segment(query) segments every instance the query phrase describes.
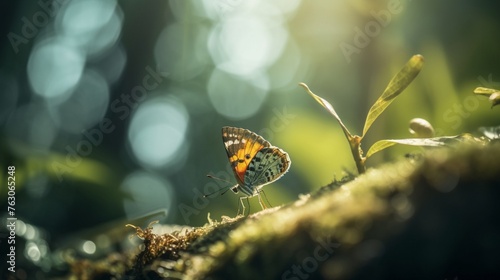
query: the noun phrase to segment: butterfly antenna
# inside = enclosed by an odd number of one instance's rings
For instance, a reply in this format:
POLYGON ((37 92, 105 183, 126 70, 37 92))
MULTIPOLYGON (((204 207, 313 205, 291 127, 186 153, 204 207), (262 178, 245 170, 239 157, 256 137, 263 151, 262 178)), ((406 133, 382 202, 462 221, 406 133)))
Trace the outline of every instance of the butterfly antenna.
MULTIPOLYGON (((202 197, 207 197, 212 196, 212 195, 222 191, 221 195, 225 194, 230 188, 231 187, 224 187, 220 189, 208 194, 206 194, 202 197)), ((232 183, 226 180, 216 177, 212 176, 214 175, 207 174, 207 177, 221 181, 231 184, 233 184, 232 183)))
POLYGON ((210 174, 207 174, 206 176, 213 179, 225 182, 230 184, 234 184, 233 183, 227 180, 216 177, 210 174))

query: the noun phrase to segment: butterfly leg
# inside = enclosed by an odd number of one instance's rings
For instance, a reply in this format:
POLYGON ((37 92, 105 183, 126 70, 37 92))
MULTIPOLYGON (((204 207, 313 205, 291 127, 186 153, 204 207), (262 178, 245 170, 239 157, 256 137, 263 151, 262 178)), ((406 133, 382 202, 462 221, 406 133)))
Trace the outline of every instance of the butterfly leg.
MULTIPOLYGON (((244 217, 245 213, 245 208, 246 210, 245 204, 243 200, 246 199, 247 201, 247 203, 249 203, 248 201, 248 197, 244 196, 242 196, 241 198, 240 196, 240 201, 242 208, 242 214, 244 217)), ((238 207, 238 211, 237 216, 239 215, 239 211, 240 207, 238 207)))
POLYGON ((267 208, 261 196, 261 192, 263 193, 262 189, 261 191, 260 189, 257 194, 258 196, 259 204, 261 205, 262 209, 266 209, 267 208))
POLYGON ((270 206, 268 207, 272 207, 272 205, 269 201, 264 191, 265 190, 261 190, 262 194, 264 198, 264 200, 267 204, 268 205, 270 206))

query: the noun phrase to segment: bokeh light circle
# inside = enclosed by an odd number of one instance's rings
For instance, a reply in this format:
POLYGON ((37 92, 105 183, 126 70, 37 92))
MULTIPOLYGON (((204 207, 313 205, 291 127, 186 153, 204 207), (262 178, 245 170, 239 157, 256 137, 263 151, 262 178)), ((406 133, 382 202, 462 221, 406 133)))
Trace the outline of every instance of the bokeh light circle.
POLYGON ((253 77, 249 77, 245 79, 226 72, 219 69, 215 69, 210 77, 208 85, 208 94, 211 102, 217 112, 226 117, 236 120, 245 119, 257 113, 264 101, 268 93, 269 83, 267 76, 262 75, 253 77))
POLYGON ((169 73, 169 78, 175 80, 181 81, 191 79, 201 74, 206 68, 210 60, 208 54, 206 43, 209 31, 208 28, 200 24, 196 24, 192 23, 188 24, 179 22, 168 26, 162 32, 157 40, 154 51, 155 58, 158 64, 160 71, 169 73))
POLYGON ((104 1, 96 0, 89 0, 85 1, 71 1, 59 12, 56 21, 56 29, 61 36, 69 43, 86 51, 87 54, 95 54, 112 46, 117 40, 121 30, 123 16, 121 11, 115 0, 104 1))
POLYGON ((90 128, 101 121, 109 106, 109 88, 107 82, 100 73, 90 70, 86 70, 83 75, 80 81, 69 98, 64 103, 50 106, 50 111, 55 120, 60 123, 61 128, 71 133, 78 134, 85 130, 90 128))
POLYGON ((181 146, 186 144, 186 134, 189 117, 187 111, 181 102, 172 98, 153 98, 141 104, 133 116, 129 129, 128 138, 133 153, 137 160, 145 167, 161 167, 173 161, 181 149, 181 146))
POLYGON ((84 55, 79 49, 64 43, 57 39, 48 39, 37 44, 32 52, 28 62, 27 71, 29 81, 31 86, 35 93, 45 98, 67 98, 80 79, 83 72, 86 59, 84 55))
POLYGON ((288 37, 288 33, 281 23, 269 20, 249 14, 241 14, 243 15, 229 17, 218 24, 212 29, 208 42, 208 48, 212 58, 218 68, 237 75, 250 75, 262 72, 269 66, 273 64, 282 52, 288 37))

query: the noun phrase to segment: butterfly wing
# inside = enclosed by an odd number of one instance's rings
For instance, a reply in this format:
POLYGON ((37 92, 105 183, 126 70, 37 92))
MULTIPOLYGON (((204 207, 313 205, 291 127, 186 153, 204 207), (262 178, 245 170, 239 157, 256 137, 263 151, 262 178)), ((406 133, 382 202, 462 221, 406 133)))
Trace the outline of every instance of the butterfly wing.
POLYGON ((244 178, 245 185, 241 188, 247 188, 251 187, 255 189, 275 181, 284 175, 288 170, 291 164, 291 161, 287 153, 276 147, 267 147, 262 149, 258 152, 250 163, 244 178))
POLYGON ((257 153, 262 149, 271 146, 270 143, 260 136, 246 129, 231 127, 222 127, 222 136, 226 151, 232 168, 239 185, 243 185, 245 180, 245 174, 250 163, 257 153))

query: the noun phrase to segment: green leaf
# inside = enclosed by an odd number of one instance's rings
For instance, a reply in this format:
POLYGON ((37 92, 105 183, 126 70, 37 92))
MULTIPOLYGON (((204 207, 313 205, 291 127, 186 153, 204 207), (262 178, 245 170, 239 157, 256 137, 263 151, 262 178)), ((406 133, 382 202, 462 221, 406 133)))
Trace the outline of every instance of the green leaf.
POLYGON ((319 96, 313 93, 305 83, 299 83, 299 85, 303 87, 310 96, 312 97, 320 104, 331 114, 334 116, 334 117, 339 123, 345 134, 348 139, 352 139, 353 137, 351 133, 349 132, 347 128, 343 123, 331 104, 327 101, 319 96))
POLYGON ((474 89, 474 93, 478 95, 484 95, 489 96, 494 93, 497 92, 499 92, 499 90, 495 89, 488 88, 482 87, 476 87, 478 88, 474 89))
POLYGON ((366 157, 367 158, 376 153, 394 145, 399 144, 415 146, 420 146, 435 147, 444 146, 447 144, 445 140, 451 139, 456 137, 454 135, 449 137, 422 138, 397 139, 393 139, 381 140, 373 144, 367 152, 366 157))
POLYGON ((387 148, 397 144, 396 142, 389 140, 380 140, 373 144, 369 149, 365 157, 365 158, 369 158, 372 155, 387 148))
POLYGON ((397 139, 392 139, 382 140, 378 141, 371 146, 366 155, 366 159, 367 158, 376 153, 394 145, 397 144, 409 145, 414 146, 429 147, 452 146, 453 144, 464 143, 468 143, 485 144, 489 141, 479 138, 477 138, 467 132, 462 134, 453 136, 447 136, 428 138, 419 138, 397 139))
POLYGON ((362 137, 364 136, 373 123, 379 116, 391 103, 395 99, 415 78, 422 69, 424 60, 423 56, 419 55, 414 55, 407 63, 392 79, 382 94, 379 98, 370 109, 368 113, 363 131, 362 137))

